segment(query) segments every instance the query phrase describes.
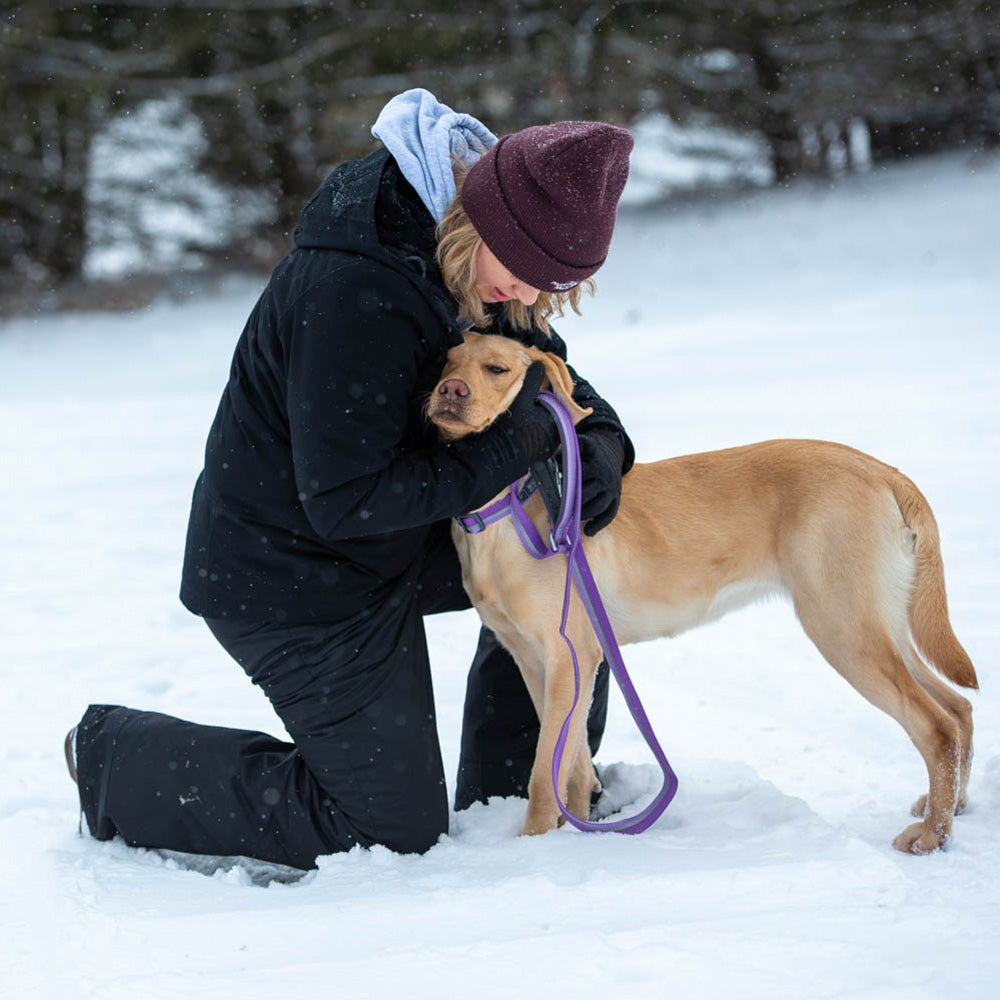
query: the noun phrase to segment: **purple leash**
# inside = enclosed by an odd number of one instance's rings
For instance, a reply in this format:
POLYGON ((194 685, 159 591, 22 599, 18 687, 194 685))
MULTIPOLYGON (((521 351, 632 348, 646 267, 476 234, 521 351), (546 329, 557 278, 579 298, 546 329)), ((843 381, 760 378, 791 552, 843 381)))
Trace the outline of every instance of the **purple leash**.
POLYGON ((570 651, 574 668, 574 701, 560 731, 553 756, 551 777, 557 804, 566 820, 583 832, 610 831, 633 834, 642 832, 655 822, 667 807, 677 791, 678 781, 655 735, 629 676, 581 542, 581 467, 578 438, 570 415, 557 396, 544 390, 537 398, 551 410, 558 423, 563 446, 564 464, 563 474, 564 490, 562 508, 547 545, 524 510, 516 482, 501 499, 478 513, 457 518, 468 533, 477 533, 506 516, 512 515, 519 536, 526 550, 536 559, 545 559, 559 551, 567 556, 567 568, 560 632, 570 651), (580 698, 580 671, 576 651, 566 632, 573 581, 575 582, 603 652, 637 727, 661 768, 664 778, 661 788, 651 802, 635 816, 598 824, 577 817, 568 810, 559 796, 558 777, 568 738, 570 723, 580 698))

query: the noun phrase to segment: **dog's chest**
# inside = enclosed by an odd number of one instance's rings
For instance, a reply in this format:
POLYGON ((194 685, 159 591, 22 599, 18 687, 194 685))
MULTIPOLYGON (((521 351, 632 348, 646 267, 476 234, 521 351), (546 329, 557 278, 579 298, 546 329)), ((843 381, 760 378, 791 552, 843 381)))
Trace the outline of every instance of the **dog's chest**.
POLYGON ((503 566, 496 558, 496 548, 490 535, 498 529, 494 528, 489 532, 481 535, 471 536, 458 525, 454 524, 452 530, 453 538, 461 563, 463 585, 470 599, 476 608, 482 612, 484 606, 495 604, 503 586, 503 566))

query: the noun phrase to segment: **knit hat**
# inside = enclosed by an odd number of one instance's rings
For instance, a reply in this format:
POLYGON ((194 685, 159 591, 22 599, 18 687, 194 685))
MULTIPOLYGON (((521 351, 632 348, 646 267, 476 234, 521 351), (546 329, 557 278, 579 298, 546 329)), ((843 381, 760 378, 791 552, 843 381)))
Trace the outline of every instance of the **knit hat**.
POLYGON ((613 232, 617 204, 628 175, 628 157, 634 142, 628 130, 602 122, 566 121, 528 128, 503 137, 476 162, 467 175, 461 193, 461 203, 472 224, 494 255, 516 278, 539 290, 553 292, 568 290, 596 272, 605 261, 613 232))

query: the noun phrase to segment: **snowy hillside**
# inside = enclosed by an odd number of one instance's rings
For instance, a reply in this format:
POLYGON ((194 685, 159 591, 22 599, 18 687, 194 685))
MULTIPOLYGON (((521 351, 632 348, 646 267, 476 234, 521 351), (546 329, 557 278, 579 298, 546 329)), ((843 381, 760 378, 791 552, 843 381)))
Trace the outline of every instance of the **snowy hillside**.
MULTIPOLYGON (((281 733, 269 705, 176 598, 189 497, 234 343, 259 287, 237 279, 219 295, 122 315, 61 315, 0 327, 0 853, 0 996, 14 998, 443 998, 628 997, 911 1000, 995 997, 1000 969, 1000 701, 1000 543, 995 526, 1000 474, 1000 158, 951 155, 846 178, 835 188, 806 184, 676 207, 626 211, 587 315, 559 323, 575 366, 618 408, 643 460, 778 437, 833 438, 901 467, 925 492, 939 518, 954 628, 978 668, 983 694, 973 695, 977 732, 969 814, 958 818, 949 850, 922 859, 890 849, 926 779, 922 762, 899 726, 867 704, 823 663, 783 602, 765 603, 680 638, 626 649, 626 659, 659 737, 681 779, 677 799, 657 825, 638 838, 560 830, 535 840, 516 838, 525 803, 500 799, 453 817, 451 834, 422 858, 367 850, 323 859, 319 871, 287 884, 273 868, 170 857, 78 836, 75 793, 63 765, 61 739, 89 702, 119 702, 205 722, 281 733)), ((428 620, 443 756, 454 780, 464 679, 479 625, 472 611, 428 620)), ((600 761, 613 794, 642 803, 658 777, 619 697, 614 697, 600 761)))

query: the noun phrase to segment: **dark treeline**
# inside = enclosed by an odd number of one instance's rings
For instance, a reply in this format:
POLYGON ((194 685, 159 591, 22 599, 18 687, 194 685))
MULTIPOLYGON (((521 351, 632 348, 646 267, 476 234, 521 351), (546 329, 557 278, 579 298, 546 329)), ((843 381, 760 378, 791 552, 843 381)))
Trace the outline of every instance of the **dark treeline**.
POLYGON ((316 3, 288 0, 139 0, 119 3, 32 0, 4 5, 0 21, 0 175, 0 297, 21 302, 79 277, 86 247, 86 180, 90 142, 112 115, 152 98, 179 94, 202 120, 208 140, 202 167, 223 182, 266 191, 278 209, 268 232, 242 246, 264 258, 284 244, 302 203, 332 164, 370 147, 369 125, 387 98, 406 87, 425 86, 449 105, 478 115, 499 133, 558 118, 598 118, 628 124, 641 111, 662 110, 682 121, 696 111, 766 136, 778 181, 828 166, 823 145, 840 141, 850 123, 865 123, 875 160, 964 143, 995 142, 1000 132, 1000 19, 992 3, 979 0, 745 0, 697 0, 689 3, 595 0, 495 0, 487 5, 421 0, 316 3))

